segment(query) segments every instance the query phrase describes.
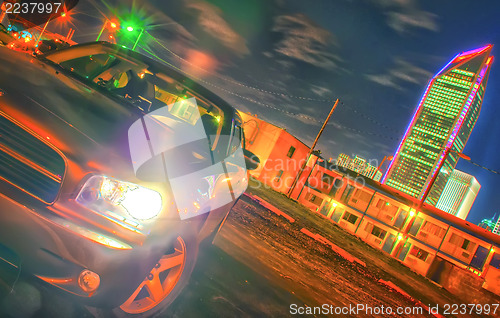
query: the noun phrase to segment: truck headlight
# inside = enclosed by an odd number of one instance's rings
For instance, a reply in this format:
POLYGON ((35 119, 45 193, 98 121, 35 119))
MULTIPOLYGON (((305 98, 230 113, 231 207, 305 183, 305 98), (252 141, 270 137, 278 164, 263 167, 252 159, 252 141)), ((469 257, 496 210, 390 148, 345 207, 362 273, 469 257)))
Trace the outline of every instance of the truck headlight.
POLYGON ((80 191, 76 199, 77 202, 95 211, 115 217, 120 215, 126 218, 126 213, 136 219, 141 220, 151 219, 159 214, 162 208, 162 199, 161 194, 156 191, 135 184, 122 181, 104 176, 92 176, 84 185, 80 191))

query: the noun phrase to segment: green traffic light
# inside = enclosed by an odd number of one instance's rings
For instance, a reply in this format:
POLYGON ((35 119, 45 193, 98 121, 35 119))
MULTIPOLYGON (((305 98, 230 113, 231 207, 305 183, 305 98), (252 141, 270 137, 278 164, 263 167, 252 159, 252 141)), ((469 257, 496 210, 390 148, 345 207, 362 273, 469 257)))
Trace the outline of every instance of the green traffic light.
POLYGON ((127 31, 131 32, 135 29, 131 26, 128 26, 126 29, 127 31))

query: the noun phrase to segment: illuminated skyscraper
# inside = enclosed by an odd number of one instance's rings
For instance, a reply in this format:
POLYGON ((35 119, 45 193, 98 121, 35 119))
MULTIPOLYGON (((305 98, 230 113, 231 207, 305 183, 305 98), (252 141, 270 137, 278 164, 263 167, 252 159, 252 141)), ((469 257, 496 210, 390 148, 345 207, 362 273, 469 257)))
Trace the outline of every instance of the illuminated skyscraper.
POLYGON ((436 207, 446 212, 465 220, 467 217, 478 193, 481 187, 475 177, 461 171, 454 169, 449 178, 436 205, 436 207))
POLYGON ((374 167, 364 159, 356 155, 355 154, 355 158, 351 159, 347 154, 341 153, 337 159, 337 165, 340 167, 346 168, 350 170, 358 173, 373 180, 378 181, 382 178, 382 174, 375 165, 374 167))
POLYGON ((458 159, 456 152, 462 152, 479 115, 482 102, 493 56, 490 56, 492 45, 488 45, 477 49, 461 53, 456 56, 440 71, 431 79, 415 112, 382 182, 400 191, 408 194, 421 200, 431 186, 426 202, 436 205, 439 198, 451 173, 455 167, 458 159), (437 175, 435 182, 431 185, 433 177, 437 175))
POLYGON ((358 173, 362 174, 365 169, 367 164, 365 159, 362 158, 356 155, 350 162, 350 163, 347 168, 358 173))
POLYGON ((492 231, 495 234, 500 235, 500 215, 499 217, 495 225, 495 226, 492 231))
POLYGON ((347 168, 351 160, 349 156, 343 153, 340 153, 337 159, 337 165, 342 167, 347 168))

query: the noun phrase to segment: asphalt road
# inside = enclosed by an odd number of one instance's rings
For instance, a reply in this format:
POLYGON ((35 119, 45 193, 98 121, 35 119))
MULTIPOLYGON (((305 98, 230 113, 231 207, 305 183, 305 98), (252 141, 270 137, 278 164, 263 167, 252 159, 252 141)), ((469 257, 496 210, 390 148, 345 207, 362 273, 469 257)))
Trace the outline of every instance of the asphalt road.
MULTIPOLYGON (((389 306, 394 309, 399 306, 411 308, 417 306, 414 302, 380 283, 364 267, 346 260, 331 250, 306 236, 286 220, 263 208, 245 196, 233 210, 224 227, 215 240, 215 244, 200 254, 198 262, 189 285, 162 317, 290 317, 290 305, 295 304, 300 307, 327 304, 338 307, 360 304, 374 307, 389 306)), ((92 313, 79 304, 71 303, 24 277, 18 277, 15 271, 2 271, 0 283, 0 317, 93 317, 92 313)), ((415 317, 415 315, 395 315, 390 317, 415 317)), ((386 317, 386 314, 371 314, 375 317, 386 317)), ((347 314, 341 317, 356 316, 347 314)), ((425 314, 418 317, 431 317, 425 314)))

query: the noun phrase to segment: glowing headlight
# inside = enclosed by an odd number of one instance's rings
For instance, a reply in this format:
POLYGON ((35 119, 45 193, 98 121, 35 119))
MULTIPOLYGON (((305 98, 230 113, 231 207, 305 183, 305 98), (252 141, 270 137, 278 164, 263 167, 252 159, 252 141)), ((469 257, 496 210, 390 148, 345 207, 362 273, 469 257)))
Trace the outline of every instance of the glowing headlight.
POLYGON ((121 181, 111 178, 103 176, 92 176, 85 184, 78 195, 76 201, 85 206, 98 212, 110 215, 116 218, 117 214, 123 216, 123 220, 126 221, 126 213, 136 219, 143 220, 152 218, 156 216, 160 213, 162 206, 162 198, 159 192, 135 184, 121 181))

